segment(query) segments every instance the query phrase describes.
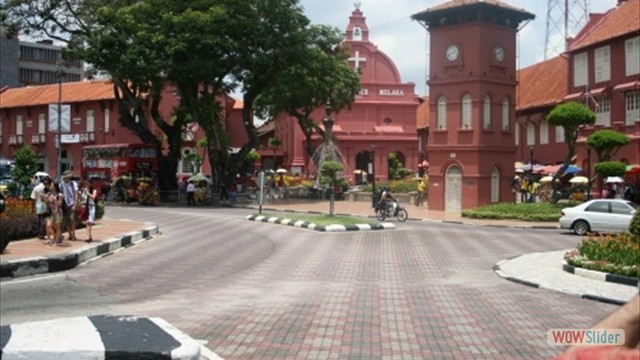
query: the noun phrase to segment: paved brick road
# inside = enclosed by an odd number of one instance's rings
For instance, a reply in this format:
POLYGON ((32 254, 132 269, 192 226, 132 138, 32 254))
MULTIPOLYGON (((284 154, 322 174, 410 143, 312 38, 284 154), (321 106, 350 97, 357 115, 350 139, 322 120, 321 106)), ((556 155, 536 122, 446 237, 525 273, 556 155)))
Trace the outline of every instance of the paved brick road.
MULTIPOLYGON (((398 230, 332 234, 241 220, 250 211, 239 209, 211 210, 167 209, 154 212, 153 219, 164 232, 162 237, 103 260, 70 275, 74 281, 94 287, 101 293, 118 299, 122 312, 162 317, 194 338, 206 340, 208 347, 225 359, 535 359, 552 357, 563 349, 546 345, 547 328, 586 328, 617 307, 567 295, 512 283, 497 276, 491 268, 499 260, 529 252, 557 250, 571 246, 578 239, 549 230, 498 229, 422 222, 406 222, 398 230), (123 277, 113 283, 99 276, 112 268, 127 269, 128 288, 122 288, 123 277), (152 274, 145 262, 156 264, 152 274)), ((124 210, 124 215, 135 220, 150 219, 146 211, 124 210)))

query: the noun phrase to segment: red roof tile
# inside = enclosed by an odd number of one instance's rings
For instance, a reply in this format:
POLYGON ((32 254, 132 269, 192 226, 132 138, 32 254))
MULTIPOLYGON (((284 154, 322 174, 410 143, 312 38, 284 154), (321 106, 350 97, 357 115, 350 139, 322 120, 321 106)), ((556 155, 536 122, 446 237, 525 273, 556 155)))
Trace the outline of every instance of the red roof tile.
POLYGON ((602 42, 613 38, 631 33, 640 31, 640 0, 626 0, 616 7, 610 10, 603 15, 598 15, 592 16, 589 22, 583 29, 570 43, 569 51, 572 51, 602 42))
POLYGON ((429 100, 428 96, 423 99, 423 102, 418 105, 416 116, 416 128, 418 129, 427 128, 429 125, 429 100))
MULTIPOLYGON (((57 103, 59 94, 58 89, 58 84, 51 84, 51 85, 20 87, 21 88, 8 88, 0 93, 0 108, 9 108, 34 106, 57 103)), ((93 81, 62 83, 61 102, 66 103, 73 103, 90 101, 109 100, 115 99, 113 84, 108 80, 95 80, 93 81)))
POLYGON ((561 102, 567 94, 568 84, 568 79, 567 75, 569 70, 568 60, 563 57, 558 56, 523 69, 518 71, 518 92, 517 111, 544 106, 551 106, 561 102))

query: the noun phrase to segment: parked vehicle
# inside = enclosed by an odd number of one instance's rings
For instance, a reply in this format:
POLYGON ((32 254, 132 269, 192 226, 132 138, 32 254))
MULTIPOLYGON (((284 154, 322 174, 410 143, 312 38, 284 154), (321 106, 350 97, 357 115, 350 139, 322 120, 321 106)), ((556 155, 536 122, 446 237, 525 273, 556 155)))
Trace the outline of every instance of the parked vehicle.
POLYGON ((387 218, 394 217, 401 222, 405 222, 408 218, 408 213, 406 209, 396 202, 395 211, 393 210, 394 206, 388 206, 382 202, 378 202, 375 209, 376 217, 379 221, 383 221, 387 218))
POLYGON ((630 201, 618 199, 595 199, 583 203, 577 206, 562 209, 562 215, 559 221, 561 229, 569 229, 578 235, 584 235, 589 232, 606 233, 616 233, 628 231, 632 218, 638 209, 638 205, 630 201))

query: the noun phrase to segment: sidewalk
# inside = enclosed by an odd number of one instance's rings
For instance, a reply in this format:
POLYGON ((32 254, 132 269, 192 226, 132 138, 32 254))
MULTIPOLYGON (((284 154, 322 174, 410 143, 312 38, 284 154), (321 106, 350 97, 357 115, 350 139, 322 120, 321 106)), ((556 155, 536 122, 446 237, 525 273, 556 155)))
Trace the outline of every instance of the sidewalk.
MULTIPOLYGON (((65 240, 58 246, 50 246, 45 244, 46 240, 30 239, 10 242, 6 249, 0 256, 0 277, 16 277, 68 270, 86 261, 147 239, 158 234, 158 226, 154 224, 136 222, 119 219, 112 219, 107 217, 99 220, 92 230, 94 241, 88 244, 83 241, 73 241, 65 240)), ((77 238, 82 240, 88 238, 87 229, 80 229, 76 231, 77 238)))

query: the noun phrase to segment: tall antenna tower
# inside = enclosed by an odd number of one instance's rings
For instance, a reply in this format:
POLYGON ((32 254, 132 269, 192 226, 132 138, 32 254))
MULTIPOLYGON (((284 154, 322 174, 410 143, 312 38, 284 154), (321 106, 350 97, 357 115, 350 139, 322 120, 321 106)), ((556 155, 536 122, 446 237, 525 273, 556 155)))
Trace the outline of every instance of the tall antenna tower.
POLYGON ((567 39, 572 36, 575 36, 586 24, 588 20, 589 10, 589 0, 548 0, 548 7, 546 24, 545 47, 545 60, 552 57, 559 55, 567 50, 567 39))

